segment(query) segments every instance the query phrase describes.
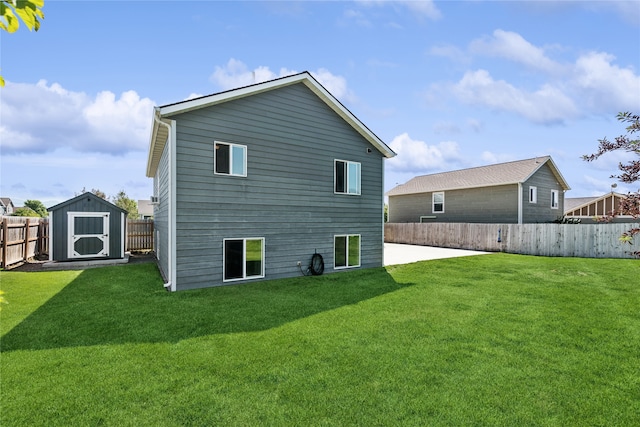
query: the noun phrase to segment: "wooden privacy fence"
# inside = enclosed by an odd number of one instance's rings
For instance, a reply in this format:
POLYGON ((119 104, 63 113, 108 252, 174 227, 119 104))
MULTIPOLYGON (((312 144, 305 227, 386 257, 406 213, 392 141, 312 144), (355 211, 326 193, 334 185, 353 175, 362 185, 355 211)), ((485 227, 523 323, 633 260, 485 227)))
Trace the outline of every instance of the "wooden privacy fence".
POLYGON ((154 225, 153 220, 148 219, 146 220, 135 220, 127 219, 126 235, 126 251, 149 251, 153 250, 153 245, 154 225))
POLYGON ((15 217, 1 216, 0 241, 0 252, 2 267, 24 261, 37 255, 48 253, 48 220, 40 218, 20 217, 15 217))
MULTIPOLYGON (((4 268, 27 260, 34 257, 49 255, 49 222, 47 218, 34 218, 24 217, 2 216, 0 224, 0 267, 4 268)), ((153 220, 127 220, 126 251, 153 251, 153 237, 154 231, 153 220)))
POLYGON ((635 237, 633 245, 618 241, 621 234, 634 226, 634 224, 622 223, 578 224, 483 224, 461 223, 386 223, 385 228, 384 241, 388 243, 396 243, 487 251, 535 255, 595 258, 633 258, 632 252, 640 250, 640 238, 635 237))

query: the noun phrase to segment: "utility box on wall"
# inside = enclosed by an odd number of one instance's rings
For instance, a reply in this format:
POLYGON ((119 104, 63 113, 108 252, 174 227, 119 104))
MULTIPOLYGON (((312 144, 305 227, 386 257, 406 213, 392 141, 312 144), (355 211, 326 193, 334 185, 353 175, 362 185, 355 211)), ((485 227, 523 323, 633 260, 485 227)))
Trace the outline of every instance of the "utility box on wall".
POLYGON ((101 259, 120 259, 125 257, 126 211, 92 193, 85 193, 49 208, 50 240, 49 245, 49 260, 54 261, 69 261, 101 259))

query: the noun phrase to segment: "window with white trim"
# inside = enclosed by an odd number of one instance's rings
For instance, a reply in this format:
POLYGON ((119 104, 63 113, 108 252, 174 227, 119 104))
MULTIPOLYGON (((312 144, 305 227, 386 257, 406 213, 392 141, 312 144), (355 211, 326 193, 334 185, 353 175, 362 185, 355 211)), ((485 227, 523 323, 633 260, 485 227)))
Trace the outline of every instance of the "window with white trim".
POLYGON ((214 173, 217 174, 247 177, 247 169, 246 165, 247 161, 247 147, 243 145, 219 142, 214 142, 214 173))
POLYGON ((342 160, 334 160, 334 193, 356 195, 360 195, 361 191, 361 164, 357 162, 346 161, 342 160))
POLYGON ((537 187, 533 186, 530 186, 529 189, 529 203, 537 203, 537 187))
POLYGON ((223 281, 230 281, 246 279, 260 278, 264 278, 264 238, 242 238, 240 239, 224 239, 223 244, 223 281))
POLYGON ((334 238, 334 269, 358 267, 360 266, 360 235, 336 235, 334 238))
POLYGON ((557 190, 551 190, 551 208, 554 209, 558 209, 559 199, 559 191, 557 190))
POLYGON ((444 192, 435 192, 433 193, 432 194, 432 213, 444 213, 444 207, 445 197, 444 192))

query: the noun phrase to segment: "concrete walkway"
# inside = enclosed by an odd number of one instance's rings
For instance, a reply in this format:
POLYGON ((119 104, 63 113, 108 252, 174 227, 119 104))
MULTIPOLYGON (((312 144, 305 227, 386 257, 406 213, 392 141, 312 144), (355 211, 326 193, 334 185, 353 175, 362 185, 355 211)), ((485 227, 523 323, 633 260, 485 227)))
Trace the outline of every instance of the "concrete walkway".
POLYGON ((402 264, 406 264, 419 261, 437 259, 457 257, 477 255, 488 254, 492 252, 486 252, 469 250, 434 247, 402 244, 384 243, 384 266, 402 264))

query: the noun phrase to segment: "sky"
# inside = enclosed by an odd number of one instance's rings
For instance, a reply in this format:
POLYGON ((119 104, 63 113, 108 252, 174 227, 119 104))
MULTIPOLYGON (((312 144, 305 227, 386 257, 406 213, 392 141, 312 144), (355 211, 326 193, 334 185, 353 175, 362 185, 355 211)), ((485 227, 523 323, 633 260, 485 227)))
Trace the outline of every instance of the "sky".
POLYGON ((609 177, 617 172, 617 164, 634 158, 628 153, 611 153, 590 164, 580 158, 597 150, 598 140, 626 134, 625 125, 615 120, 618 111, 640 112, 640 1, 292 1, 74 1, 46 0, 40 31, 31 33, 23 26, 14 34, 0 33, 0 72, 7 85, 0 89, 0 194, 22 207, 25 200, 40 200, 47 208, 88 190, 98 189, 113 197, 122 189, 131 199, 150 199, 153 179, 145 177, 153 107, 164 105, 307 70, 346 107, 398 154, 385 162, 385 192, 415 176, 541 156, 550 155, 571 188, 564 196, 579 197, 605 194, 617 182, 617 192, 638 191, 639 183, 624 185, 609 177))

